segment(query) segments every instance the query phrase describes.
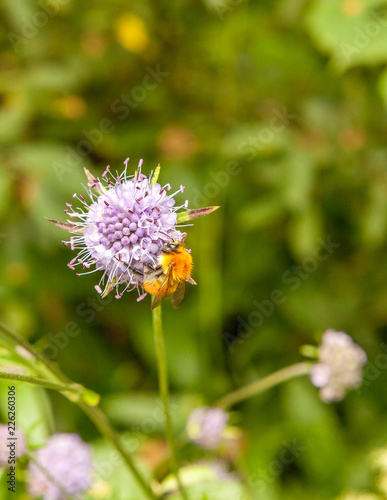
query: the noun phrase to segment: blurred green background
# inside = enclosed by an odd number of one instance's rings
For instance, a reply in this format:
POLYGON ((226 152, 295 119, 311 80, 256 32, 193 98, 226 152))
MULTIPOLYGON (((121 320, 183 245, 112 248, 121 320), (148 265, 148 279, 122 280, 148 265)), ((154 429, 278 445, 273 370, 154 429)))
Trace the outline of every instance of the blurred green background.
MULTIPOLYGON (((78 277, 65 266, 75 256, 60 244, 67 236, 43 218, 66 220, 62 211, 74 192, 82 192, 83 166, 100 176, 107 164, 120 172, 128 155, 133 171, 142 157, 145 175, 161 162, 161 184, 183 185, 191 208, 220 204, 221 209, 188 228, 187 246, 192 249, 197 287, 188 286, 185 300, 178 311, 164 305, 164 320, 176 426, 181 435, 186 417, 195 406, 210 403, 228 391, 301 359, 299 349, 305 343, 315 343, 326 328, 342 329, 367 351, 369 361, 365 384, 339 404, 325 405, 307 379, 296 380, 236 407, 232 419, 245 433, 244 444, 231 460, 250 486, 252 498, 271 500, 333 499, 347 489, 374 491, 373 474, 366 457, 374 448, 387 445, 387 306, 387 252, 387 119, 387 2, 376 0, 259 0, 146 1, 2 0, 0 7, 0 221, 0 317, 3 322, 52 354, 68 376, 102 395, 102 406, 117 427, 132 438, 138 457, 156 475, 163 452, 163 423, 152 415, 157 401, 157 380, 149 300, 137 303, 135 292, 118 301, 111 297, 101 300, 94 289, 98 275, 78 277), (276 469, 269 465, 277 462, 286 441, 304 447, 295 461, 276 469), (240 324, 265 300, 267 315, 247 336, 240 324), (328 258, 320 262, 313 257, 324 241, 336 244, 328 258), (270 303, 272 291, 278 289, 285 297, 281 304, 270 303), (80 329, 75 337, 62 336, 66 328, 80 329)), ((103 449, 93 426, 60 395, 19 386, 18 422, 37 446, 52 431, 74 432, 103 449)), ((200 451, 183 445, 182 462, 191 462, 204 455, 200 451)), ((111 498, 134 499, 127 481, 122 492, 111 498)), ((0 403, 5 409, 5 384, 0 403)), ((19 487, 17 498, 28 498, 19 487)), ((0 498, 8 498, 2 486, 0 498)))

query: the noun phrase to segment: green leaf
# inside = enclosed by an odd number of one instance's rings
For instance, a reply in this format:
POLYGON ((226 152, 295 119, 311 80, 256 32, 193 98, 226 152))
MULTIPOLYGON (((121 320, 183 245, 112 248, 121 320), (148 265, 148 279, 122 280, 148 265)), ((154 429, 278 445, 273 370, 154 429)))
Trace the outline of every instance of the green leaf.
MULTIPOLYGON (((115 448, 105 441, 99 440, 93 443, 93 456, 94 468, 96 475, 108 483, 112 489, 112 494, 110 498, 117 500, 149 500, 138 485, 134 477, 128 469, 124 461, 118 454, 115 448)), ((150 470, 142 463, 137 463, 142 473, 150 482, 150 470)), ((125 435, 121 437, 124 446, 127 440, 125 435)))
POLYGON ((100 395, 89 389, 83 388, 82 393, 82 398, 88 406, 95 406, 99 404, 100 400, 100 395))
MULTIPOLYGON (((127 427, 140 427, 144 433, 149 434, 159 432, 163 432, 165 428, 164 412, 161 400, 158 394, 146 393, 134 393, 130 394, 113 394, 103 398, 103 406, 109 416, 116 424, 123 425, 127 427)), ((172 395, 171 400, 171 417, 177 427, 181 428, 185 426, 186 418, 196 402, 195 398, 189 395, 172 395)))
POLYGON ((315 0, 312 4, 306 19, 306 25, 309 32, 318 47, 323 51, 331 55, 331 59, 335 67, 342 71, 351 67, 361 65, 373 66, 387 61, 387 20, 383 11, 376 9, 386 3, 382 0, 364 0, 360 2, 340 2, 336 0, 315 0))

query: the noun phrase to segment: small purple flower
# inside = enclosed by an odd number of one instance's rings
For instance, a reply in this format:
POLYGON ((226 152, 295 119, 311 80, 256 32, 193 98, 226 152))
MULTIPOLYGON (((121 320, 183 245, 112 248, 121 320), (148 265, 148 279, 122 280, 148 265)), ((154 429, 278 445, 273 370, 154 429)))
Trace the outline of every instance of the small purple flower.
POLYGON ((4 424, 5 425, 0 425, 0 467, 9 467, 8 461, 10 457, 17 459, 24 455, 28 452, 26 436, 22 430, 16 427, 14 435, 9 434, 14 431, 8 428, 8 425, 4 424), (7 446, 9 444, 15 440, 15 456, 11 457, 11 448, 7 446))
POLYGON ((312 367, 310 374, 311 381, 316 387, 320 388, 320 396, 323 401, 328 402, 339 401, 343 399, 347 391, 359 387, 363 376, 363 368, 367 359, 365 351, 360 347, 354 343, 351 337, 345 333, 333 330, 327 330, 323 335, 321 344, 319 348, 319 362, 312 367))
POLYGON ((45 500, 64 500, 65 497, 58 487, 58 485, 69 495, 77 495, 88 489, 92 483, 92 465, 90 447, 85 443, 81 439, 77 434, 72 434, 58 433, 50 437, 47 441, 46 446, 38 450, 35 455, 35 459, 37 463, 31 460, 28 470, 28 491, 31 497, 35 498, 41 497, 45 500), (50 481, 50 477, 54 480, 56 484, 50 481))
POLYGON ((228 422, 228 414, 220 408, 214 407, 201 407, 193 410, 188 418, 186 427, 189 438, 193 442, 204 449, 211 450, 218 448, 222 441, 225 428, 228 422))

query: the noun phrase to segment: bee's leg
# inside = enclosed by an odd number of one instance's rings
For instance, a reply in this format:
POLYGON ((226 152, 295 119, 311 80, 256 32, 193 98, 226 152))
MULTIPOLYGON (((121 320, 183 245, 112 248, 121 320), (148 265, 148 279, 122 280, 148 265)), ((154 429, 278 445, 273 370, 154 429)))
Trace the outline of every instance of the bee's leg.
POLYGON ((144 273, 141 271, 135 268, 130 265, 128 267, 132 272, 133 270, 133 273, 142 276, 140 277, 144 277, 144 273))
POLYGON ((157 279, 164 275, 164 271, 161 266, 154 269, 150 268, 149 268, 145 270, 144 275, 145 278, 157 279))
POLYGON ((154 264, 147 263, 146 266, 148 268, 152 270, 153 271, 155 271, 161 268, 161 267, 163 267, 158 264, 154 265, 154 264))
POLYGON ((145 274, 141 271, 135 268, 128 263, 116 257, 115 256, 115 260, 116 260, 121 263, 127 266, 127 268, 131 270, 134 274, 140 275, 142 278, 144 275, 145 274))
POLYGON ((164 270, 160 264, 156 264, 146 263, 144 269, 144 276, 158 277, 164 274, 164 270))

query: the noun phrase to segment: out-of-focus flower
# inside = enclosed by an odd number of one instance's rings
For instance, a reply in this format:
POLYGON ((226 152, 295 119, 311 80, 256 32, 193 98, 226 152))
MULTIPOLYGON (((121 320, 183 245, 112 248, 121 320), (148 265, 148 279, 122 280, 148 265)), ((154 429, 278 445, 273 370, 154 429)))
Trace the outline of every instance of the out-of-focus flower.
POLYGON ((125 48, 136 53, 142 53, 148 45, 149 41, 148 33, 145 24, 141 18, 130 13, 127 13, 119 18, 116 23, 116 36, 119 43, 125 48))
POLYGON ((151 469, 155 469, 167 460, 169 456, 169 449, 167 443, 162 439, 148 439, 142 444, 140 449, 138 450, 137 455, 141 461, 148 465, 151 469))
POLYGON ((35 455, 35 461, 30 461, 28 472, 28 491, 31 497, 35 498, 41 497, 45 500, 64 500, 65 497, 61 489, 69 495, 77 495, 85 491, 91 486, 92 480, 92 465, 90 447, 85 443, 81 439, 77 434, 70 434, 60 433, 52 436, 47 440, 46 446, 38 450, 35 455))
POLYGON ((385 499, 387 496, 387 475, 385 474, 381 474, 377 477, 376 482, 376 486, 378 490, 382 493, 385 499))
POLYGON ((55 102, 56 107, 59 112, 67 119, 76 120, 80 118, 85 114, 87 110, 87 106, 85 100, 79 96, 73 95, 69 95, 64 97, 58 98, 55 102))
POLYGON ((366 6, 362 0, 343 0, 341 8, 343 13, 347 16, 352 17, 360 15, 366 7, 366 6))
POLYGON ((387 448, 381 448, 372 452, 370 456, 371 461, 372 465, 377 472, 376 485, 379 491, 383 493, 387 498, 387 448))
POLYGON ((215 407, 201 407, 193 410, 188 418, 186 427, 187 433, 191 441, 204 449, 213 450, 219 447, 223 439, 226 426, 228 422, 228 414, 222 409, 215 407))
POLYGON ((142 283, 145 266, 155 265, 167 242, 173 239, 182 240, 185 235, 176 228, 177 223, 186 222, 214 211, 217 207, 210 207, 177 213, 178 209, 188 208, 188 200, 180 207, 175 206, 175 194, 185 191, 183 186, 173 194, 167 194, 171 189, 169 184, 162 187, 157 181, 160 170, 159 165, 154 174, 148 178, 141 173, 142 160, 134 176, 127 176, 128 158, 125 162, 125 170, 121 175, 111 176, 109 166, 102 175, 102 181, 85 170, 89 182, 86 189, 90 202, 81 194, 73 196, 84 206, 75 208, 69 202, 65 211, 71 219, 77 219, 76 223, 70 220, 63 222, 49 220, 59 227, 75 234, 65 245, 79 250, 78 255, 67 265, 74 271, 77 265, 88 272, 103 271, 102 277, 95 289, 104 296, 115 288, 117 292, 116 298, 120 298, 124 291, 133 289, 142 283))
POLYGON ((160 136, 159 141, 160 149, 163 156, 170 159, 178 159, 182 160, 190 157, 198 149, 198 143, 197 139, 189 129, 181 126, 169 126, 163 130, 160 136))
POLYGON ((387 474, 387 448, 380 448, 373 451, 370 456, 371 462, 374 468, 379 470, 387 474))
POLYGON ((112 489, 111 485, 107 482, 101 479, 97 479, 92 485, 89 491, 89 493, 94 499, 99 500, 103 500, 110 499, 112 493, 112 489))
POLYGON ((347 391, 358 387, 362 381, 363 371, 363 367, 367 359, 365 351, 360 347, 354 343, 351 337, 345 333, 333 330, 327 330, 323 335, 321 344, 318 350, 319 362, 313 366, 310 373, 310 377, 313 384, 320 389, 320 396, 323 401, 327 402, 340 401, 345 395, 347 391))
POLYGON ((198 462, 198 465, 202 465, 211 469, 215 474, 217 479, 224 480, 237 480, 239 479, 236 473, 230 471, 228 464, 224 461, 220 460, 204 460, 198 462))
POLYGON ((246 435, 242 429, 234 425, 227 425, 223 434, 222 445, 220 451, 221 456, 232 462, 237 462, 242 455, 246 448, 247 443, 247 439, 246 435))
MULTIPOLYGON (((219 486, 225 486, 231 498, 246 498, 242 496, 243 487, 239 477, 234 473, 230 472, 226 464, 220 461, 201 461, 184 466, 179 469, 180 478, 185 487, 189 489, 190 493, 196 492, 195 498, 202 498, 201 491, 204 498, 212 498, 211 493, 219 498, 219 486)), ((160 493, 168 496, 178 490, 176 479, 174 475, 168 475, 159 486, 160 493)))
POLYGON ((97 32, 91 32, 87 33, 82 37, 81 42, 82 49, 89 58, 96 59, 103 57, 105 54, 107 49, 108 43, 105 35, 101 33, 97 32))
POLYGON ((9 467, 9 459, 17 459, 24 455, 28 452, 26 436, 22 430, 16 427, 15 432, 7 427, 9 426, 5 424, 0 426, 0 467, 9 467), (12 443, 15 443, 15 449, 11 449, 12 443), (10 432, 14 433, 14 435, 10 434, 10 432))

